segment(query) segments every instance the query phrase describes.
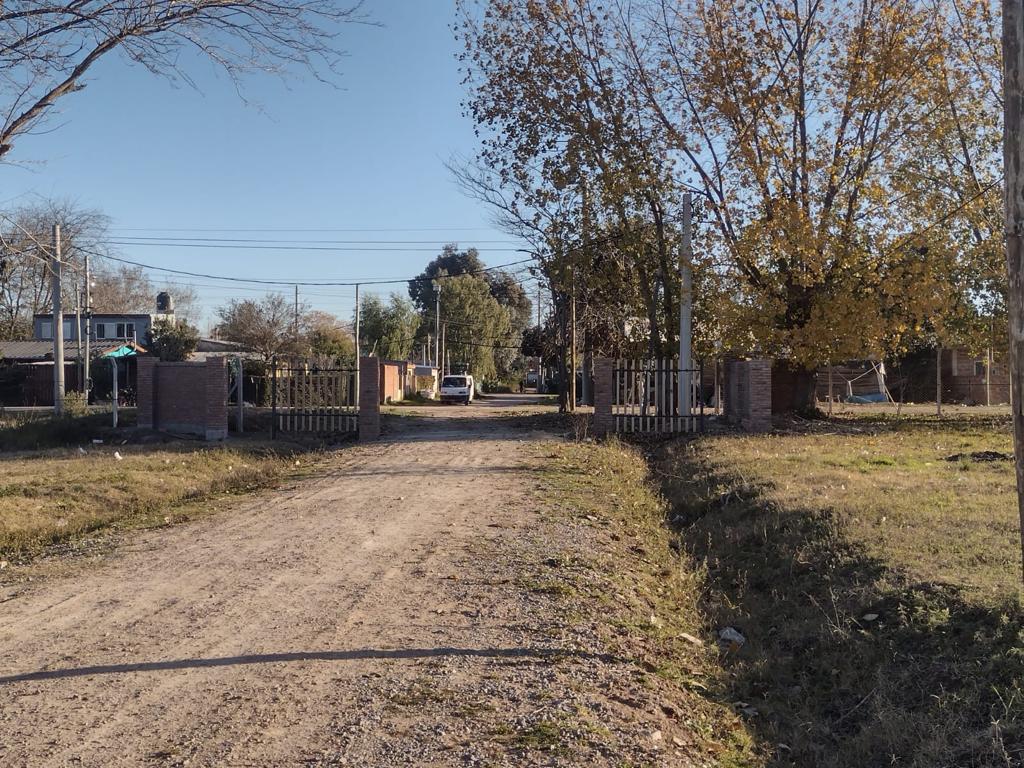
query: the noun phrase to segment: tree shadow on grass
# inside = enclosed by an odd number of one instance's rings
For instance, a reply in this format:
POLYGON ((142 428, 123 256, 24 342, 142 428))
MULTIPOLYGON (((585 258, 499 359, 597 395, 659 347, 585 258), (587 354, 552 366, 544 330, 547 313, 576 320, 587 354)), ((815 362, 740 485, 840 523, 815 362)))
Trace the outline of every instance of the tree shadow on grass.
POLYGON ((715 628, 734 626, 748 639, 744 647, 724 655, 723 695, 740 702, 772 765, 855 767, 903 765, 922 768, 1024 765, 1024 612, 1017 598, 983 599, 947 584, 913 582, 844 537, 831 510, 775 507, 762 497, 763 489, 703 464, 694 452, 677 446, 664 448, 653 460, 673 509, 673 521, 692 555, 708 569, 704 609, 715 628))

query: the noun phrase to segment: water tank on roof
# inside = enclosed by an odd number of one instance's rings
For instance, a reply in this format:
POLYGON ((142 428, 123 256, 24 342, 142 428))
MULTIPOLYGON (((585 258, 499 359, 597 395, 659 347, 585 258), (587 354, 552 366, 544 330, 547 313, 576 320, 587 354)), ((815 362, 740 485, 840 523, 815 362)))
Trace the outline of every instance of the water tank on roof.
POLYGON ((174 310, 174 304, 172 296, 168 292, 164 291, 157 294, 156 301, 156 309, 158 314, 173 314, 174 310))

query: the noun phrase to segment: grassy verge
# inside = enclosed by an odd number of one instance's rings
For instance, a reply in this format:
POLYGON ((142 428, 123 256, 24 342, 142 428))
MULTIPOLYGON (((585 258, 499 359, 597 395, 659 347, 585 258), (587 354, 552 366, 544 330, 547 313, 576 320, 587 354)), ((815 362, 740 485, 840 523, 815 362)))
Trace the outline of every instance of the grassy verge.
POLYGON ((1013 453, 1006 421, 961 418, 945 424, 928 419, 834 422, 814 427, 812 433, 759 436, 720 435, 664 447, 654 459, 686 546, 708 574, 702 607, 715 626, 736 626, 748 640, 733 658, 726 659, 730 697, 749 703, 751 726, 773 765, 826 766, 1012 766, 1024 763, 1024 617, 1020 597, 1019 543, 1012 463, 997 455, 1013 453))
MULTIPOLYGON (((0 412, 0 452, 39 450, 71 445, 88 444, 95 438, 104 439, 115 433, 111 426, 112 416, 108 413, 95 413, 76 417, 54 418, 47 412, 0 412)), ((134 409, 125 409, 120 415, 119 422, 123 428, 134 426, 136 414, 134 409)))
POLYGON ((106 529, 162 525, 181 520, 202 511, 186 504, 219 494, 244 492, 263 487, 308 468, 308 457, 298 458, 285 446, 253 442, 210 447, 200 443, 178 443, 165 446, 107 445, 14 454, 0 457, 0 560, 20 564, 91 533, 106 529))
POLYGON ((704 576, 666 523, 668 507, 652 482, 644 457, 635 449, 613 441, 602 443, 553 443, 539 491, 548 510, 559 518, 569 514, 595 530, 582 550, 578 543, 557 562, 549 562, 558 578, 532 585, 533 591, 556 594, 597 624, 611 653, 637 661, 644 671, 642 685, 656 690, 661 709, 681 727, 677 748, 693 757, 693 764, 712 763, 719 766, 747 766, 760 764, 759 751, 731 699, 721 671, 718 648, 700 609, 704 576))

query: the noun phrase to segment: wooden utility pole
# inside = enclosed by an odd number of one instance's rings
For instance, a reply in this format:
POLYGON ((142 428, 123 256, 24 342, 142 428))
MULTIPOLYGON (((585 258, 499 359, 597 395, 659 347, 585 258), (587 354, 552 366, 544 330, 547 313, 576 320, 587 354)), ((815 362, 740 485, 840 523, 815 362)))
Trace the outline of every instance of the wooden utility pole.
POLYGON ((940 343, 937 349, 936 356, 936 395, 937 417, 941 418, 942 414, 942 347, 940 343))
POLYGON ((1003 28, 1002 32, 1004 109, 1004 201, 1006 257, 1009 283, 1008 298, 1009 340, 1017 490, 1021 529, 1022 559, 1024 559, 1024 399, 1020 384, 1024 373, 1024 143, 1021 139, 1024 117, 1024 0, 1002 0, 1003 28))
POLYGON ((683 197, 682 224, 682 245, 680 257, 680 275, 681 285, 679 331, 679 363, 680 369, 678 399, 678 412, 680 416, 689 417, 692 411, 690 373, 692 353, 691 343, 692 311, 692 193, 686 192, 683 197))
POLYGON ((53 387, 54 411, 57 416, 63 414, 65 388, 64 371, 64 349, 62 289, 61 236, 59 224, 54 224, 52 231, 53 240, 51 265, 52 275, 52 316, 54 357, 54 374, 53 387))
POLYGON ((570 334, 569 407, 570 412, 575 412, 577 402, 576 384, 577 364, 577 331, 576 308, 576 290, 575 269, 574 265, 570 265, 571 284, 570 317, 571 330, 570 334))

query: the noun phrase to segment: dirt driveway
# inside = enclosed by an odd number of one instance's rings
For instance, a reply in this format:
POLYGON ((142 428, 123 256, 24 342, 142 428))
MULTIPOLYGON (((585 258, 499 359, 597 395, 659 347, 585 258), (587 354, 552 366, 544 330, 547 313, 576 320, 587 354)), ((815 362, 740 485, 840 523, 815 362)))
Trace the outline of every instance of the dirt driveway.
POLYGON ((127 765, 255 766, 302 765, 616 765, 626 758, 667 764, 647 726, 620 715, 605 694, 634 669, 581 643, 546 597, 522 588, 524 564, 545 552, 533 477, 549 437, 484 420, 474 423, 457 407, 432 410, 428 418, 394 417, 389 437, 379 443, 341 449, 327 474, 247 501, 202 521, 133 536, 106 564, 36 585, 0 605, 0 766, 127 765), (565 749, 536 724, 584 707, 596 712, 610 744, 565 749))

